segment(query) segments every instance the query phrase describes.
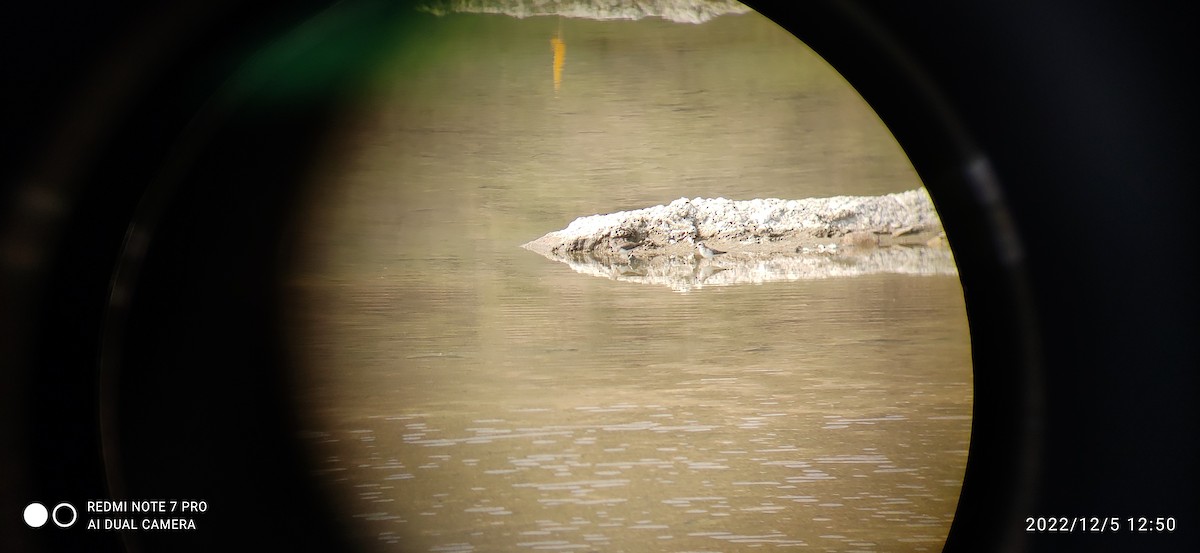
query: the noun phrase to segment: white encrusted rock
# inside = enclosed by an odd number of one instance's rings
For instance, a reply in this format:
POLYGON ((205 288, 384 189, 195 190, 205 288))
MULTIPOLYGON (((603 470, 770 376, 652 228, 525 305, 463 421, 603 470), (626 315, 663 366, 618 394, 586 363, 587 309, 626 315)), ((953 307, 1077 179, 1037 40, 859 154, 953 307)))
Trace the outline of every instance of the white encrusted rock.
POLYGON ((941 231, 941 224, 927 192, 923 189, 878 196, 842 196, 799 200, 759 199, 741 201, 722 198, 680 198, 667 205, 578 218, 562 230, 551 232, 522 246, 539 253, 558 256, 586 254, 602 258, 614 256, 676 254, 690 251, 692 240, 707 240, 732 253, 742 251, 758 253, 793 252, 805 247, 817 247, 848 235, 881 235, 887 239, 911 236, 922 241, 941 231))

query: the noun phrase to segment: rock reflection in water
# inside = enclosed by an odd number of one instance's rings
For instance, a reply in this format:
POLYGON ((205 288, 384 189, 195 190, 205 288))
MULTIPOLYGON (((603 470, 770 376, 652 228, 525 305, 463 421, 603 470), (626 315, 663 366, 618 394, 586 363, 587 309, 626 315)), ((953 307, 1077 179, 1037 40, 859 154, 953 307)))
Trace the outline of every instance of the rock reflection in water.
POLYGON ((958 275, 954 260, 949 248, 895 246, 884 248, 859 249, 855 248, 820 248, 817 252, 790 254, 762 254, 728 253, 711 259, 698 259, 694 256, 658 256, 646 258, 630 257, 625 263, 608 256, 595 256, 588 254, 546 255, 551 259, 565 263, 578 273, 625 282, 666 286, 676 291, 685 292, 702 287, 850 277, 882 273, 914 275, 958 275))

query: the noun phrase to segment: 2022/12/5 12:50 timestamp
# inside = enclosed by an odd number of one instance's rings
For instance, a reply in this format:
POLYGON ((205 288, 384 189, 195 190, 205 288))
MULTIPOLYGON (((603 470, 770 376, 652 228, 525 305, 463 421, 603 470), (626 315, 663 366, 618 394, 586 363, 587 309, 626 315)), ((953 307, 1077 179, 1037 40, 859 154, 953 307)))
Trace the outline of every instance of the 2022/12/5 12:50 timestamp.
POLYGON ((1070 533, 1074 532, 1103 533, 1133 532, 1138 533, 1168 533, 1176 531, 1176 519, 1171 517, 1026 517, 1026 532, 1049 533, 1070 533))

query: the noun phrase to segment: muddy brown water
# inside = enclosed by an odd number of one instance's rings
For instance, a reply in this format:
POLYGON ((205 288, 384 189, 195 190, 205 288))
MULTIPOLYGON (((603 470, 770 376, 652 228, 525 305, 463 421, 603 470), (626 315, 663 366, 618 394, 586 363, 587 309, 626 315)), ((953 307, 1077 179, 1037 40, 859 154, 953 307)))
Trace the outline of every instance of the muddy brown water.
POLYGON ((953 276, 876 275, 680 291, 589 277, 518 246, 584 215, 645 207, 682 197, 785 198, 900 192, 921 184, 886 128, 836 72, 786 32, 754 13, 692 25, 657 20, 605 21, 477 15, 426 16, 408 47, 419 44, 421 55, 397 55, 343 116, 313 174, 313 191, 296 222, 299 260, 287 278, 289 335, 297 364, 296 396, 318 480, 360 545, 376 551, 717 551, 786 547, 838 551, 939 551, 953 518, 969 447, 972 399, 970 344, 960 282, 953 276))

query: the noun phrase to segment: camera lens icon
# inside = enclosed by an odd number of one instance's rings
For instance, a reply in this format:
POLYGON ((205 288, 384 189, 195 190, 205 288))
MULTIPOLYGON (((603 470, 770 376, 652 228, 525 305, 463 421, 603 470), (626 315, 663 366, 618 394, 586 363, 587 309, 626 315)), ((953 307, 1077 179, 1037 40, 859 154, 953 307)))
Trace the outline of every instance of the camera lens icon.
POLYGON ((37 528, 44 525, 48 518, 48 511, 44 505, 35 502, 28 505, 25 509, 23 514, 25 523, 30 527, 37 528))
POLYGON ((46 507, 40 503, 35 502, 28 505, 23 512, 24 520, 29 527, 36 528, 43 526, 48 520, 52 518, 56 526, 63 528, 67 528, 73 525, 77 521, 78 515, 77 511, 74 506, 67 502, 63 502, 56 505, 52 511, 48 511, 46 507))

